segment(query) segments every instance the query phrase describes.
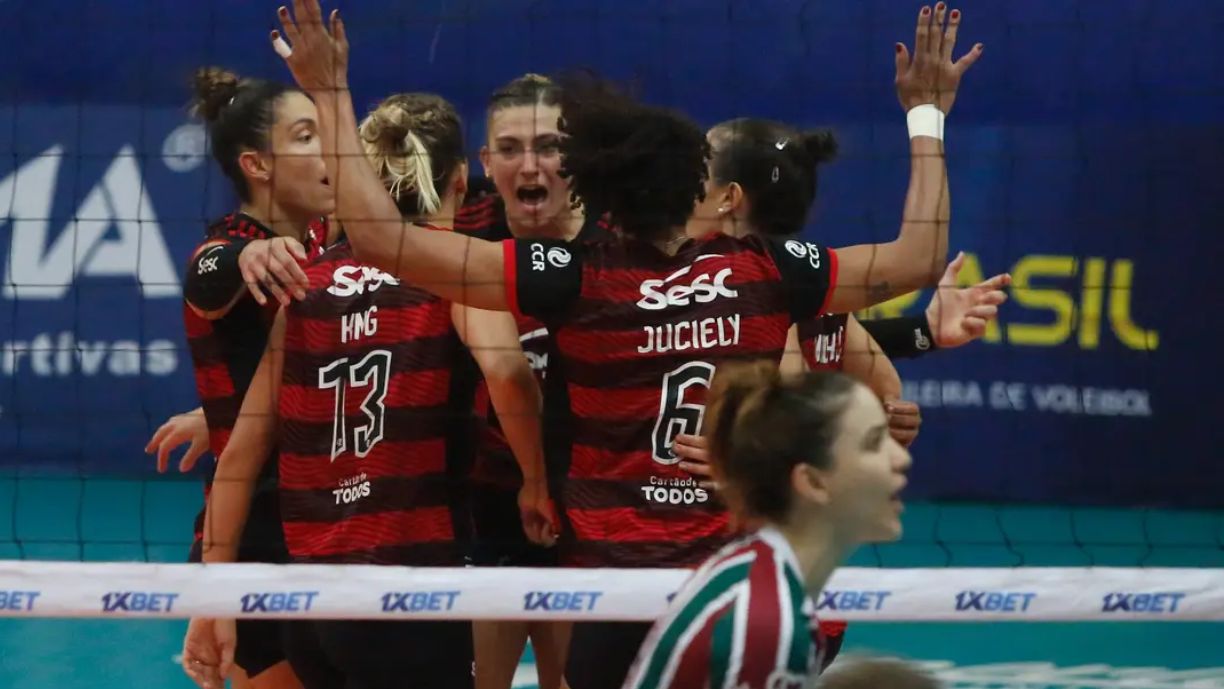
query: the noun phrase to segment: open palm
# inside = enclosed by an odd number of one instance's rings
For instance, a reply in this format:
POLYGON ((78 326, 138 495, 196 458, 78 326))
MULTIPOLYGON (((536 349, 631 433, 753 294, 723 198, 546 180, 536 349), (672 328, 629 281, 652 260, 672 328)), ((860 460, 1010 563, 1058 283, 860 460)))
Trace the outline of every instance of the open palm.
POLYGON ((978 43, 955 63, 952 58, 962 15, 959 9, 948 12, 947 4, 940 2, 934 8, 923 6, 919 14, 913 56, 903 43, 896 43, 896 74, 895 83, 899 100, 906 111, 921 105, 934 104, 945 114, 950 114, 962 76, 982 55, 983 45, 978 43))

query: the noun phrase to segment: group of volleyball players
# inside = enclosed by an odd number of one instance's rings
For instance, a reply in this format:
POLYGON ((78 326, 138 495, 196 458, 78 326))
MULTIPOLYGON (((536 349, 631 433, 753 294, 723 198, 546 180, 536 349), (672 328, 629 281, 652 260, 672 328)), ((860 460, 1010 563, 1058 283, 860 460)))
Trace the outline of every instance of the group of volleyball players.
POLYGON ((528 635, 534 645, 542 688, 799 686, 836 654, 838 628, 817 632, 809 598, 859 542, 894 539, 918 411, 900 400, 899 378, 886 358, 969 342, 995 317, 1007 275, 966 289, 953 289, 958 261, 946 266, 950 209, 942 137, 961 77, 983 50, 951 60, 961 14, 940 4, 920 10, 914 53, 897 43, 897 90, 911 133, 911 179, 896 239, 835 250, 797 237, 816 198, 817 167, 836 152, 832 135, 754 119, 729 120, 705 133, 679 113, 636 102, 594 78, 517 78, 492 96, 480 160, 493 190, 470 191, 462 126, 452 105, 433 94, 394 94, 359 120, 347 88, 348 41, 338 12, 325 21, 317 0, 296 0, 271 38, 298 85, 243 79, 214 68, 197 74, 198 113, 207 121, 214 155, 242 201, 239 210, 211 226, 187 266, 184 312, 203 412, 173 418, 153 438, 163 467, 168 449, 206 425, 216 464, 192 555, 197 560, 455 566, 701 567, 651 634, 649 623, 518 623, 191 620, 184 643, 183 668, 201 687, 221 687, 227 675, 257 687, 509 687, 528 635), (924 317, 857 324, 847 313, 938 282, 942 286, 924 317), (844 366, 853 377, 820 371, 844 366))

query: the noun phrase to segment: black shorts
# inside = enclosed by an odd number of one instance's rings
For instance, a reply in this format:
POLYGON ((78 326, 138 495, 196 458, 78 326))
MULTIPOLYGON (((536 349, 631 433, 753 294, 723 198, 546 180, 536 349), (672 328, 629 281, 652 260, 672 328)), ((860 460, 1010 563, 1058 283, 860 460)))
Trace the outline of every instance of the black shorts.
POLYGON ((286 648, 291 666, 306 689, 472 689, 474 669, 471 623, 464 621, 327 621, 296 621, 286 624, 286 648))
POLYGON ((473 551, 473 563, 477 566, 554 567, 558 565, 557 548, 546 548, 533 543, 525 536, 519 511, 517 490, 473 481, 472 492, 472 513, 475 532, 475 543, 473 551))
POLYGON ((652 626, 650 622, 587 622, 574 624, 565 671, 565 679, 570 689, 621 689, 642 645, 652 626))
MULTIPOLYGON (((264 490, 255 493, 238 555, 238 562, 288 563, 289 557, 284 538, 277 492, 264 490)), ((236 624, 238 644, 235 653, 235 663, 253 678, 286 659, 284 647, 285 622, 280 620, 239 619, 236 624)), ((201 562, 203 542, 197 537, 193 542, 189 555, 189 562, 201 562)), ((202 509, 196 521, 196 534, 202 533, 205 513, 202 509)))
MULTIPOLYGON (((290 559, 285 540, 279 503, 279 495, 275 488, 262 488, 253 495, 249 512, 239 548, 237 561, 280 564, 288 563, 290 559)), ((201 509, 196 518, 195 527, 196 537, 193 541, 189 555, 189 562, 201 562, 202 548, 200 536, 203 532, 204 522, 206 515, 205 509, 201 509)))

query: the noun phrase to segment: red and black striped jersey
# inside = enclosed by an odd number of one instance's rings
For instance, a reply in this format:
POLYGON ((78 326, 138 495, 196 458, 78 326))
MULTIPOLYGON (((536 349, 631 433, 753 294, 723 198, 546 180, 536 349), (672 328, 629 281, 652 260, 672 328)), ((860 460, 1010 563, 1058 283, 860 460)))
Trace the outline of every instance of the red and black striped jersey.
POLYGON ((801 351, 809 370, 842 370, 844 366, 845 343, 848 314, 822 314, 815 318, 804 320, 797 325, 801 351))
MULTIPOLYGON (((719 236, 688 243, 672 256, 647 243, 628 239, 582 244, 527 240, 504 241, 507 287, 514 310, 543 320, 553 334, 569 398, 570 453, 562 497, 568 537, 561 552, 567 564, 579 566, 694 566, 727 541, 729 524, 722 506, 678 465, 671 443, 678 433, 700 434, 705 394, 717 366, 729 360, 751 358, 781 359, 790 325, 820 313, 836 279, 836 255, 822 247, 797 241, 719 236)), ((558 371, 550 359, 549 382, 558 371)))
MULTIPOLYGON (((476 449, 472 476, 473 480, 515 490, 521 483, 521 473, 491 405, 487 388, 474 361, 469 356, 468 364, 478 382, 474 398, 479 437, 476 449)), ((550 410, 561 409, 563 419, 568 409, 564 388, 549 387, 546 377, 553 343, 546 326, 540 320, 521 314, 515 314, 522 348, 545 394, 545 412, 543 422, 546 428, 550 427, 550 410)), ((462 208, 456 218, 455 231, 489 241, 513 239, 500 197, 490 196, 462 208)), ((606 240, 613 236, 605 216, 587 220, 573 241, 582 242, 606 240)))
POLYGON ((451 404, 452 370, 459 347, 451 325, 450 303, 403 284, 392 276, 357 262, 346 242, 331 248, 306 271, 310 281, 307 298, 287 307, 283 375, 279 401, 280 498, 286 542, 296 561, 415 565, 452 565, 462 563, 463 546, 457 541, 467 533, 461 480, 468 467, 452 467, 447 441, 455 416, 451 404))
POLYGON ((806 591, 794 552, 782 534, 768 527, 723 549, 701 566, 676 597, 667 615, 655 623, 623 685, 628 689, 681 689, 735 687, 739 689, 801 689, 808 686, 826 663, 824 637, 815 625, 814 604, 806 591))
MULTIPOLYGON (((207 319, 197 313, 185 300, 183 314, 197 390, 209 429, 211 453, 220 458, 236 421, 246 392, 266 346, 268 333, 278 307, 274 301, 261 307, 247 291, 236 271, 216 270, 216 263, 207 261, 208 254, 226 247, 237 249, 254 240, 270 239, 276 236, 271 230, 249 216, 232 212, 209 226, 204 240, 192 253, 192 258, 185 274, 184 292, 214 291, 215 283, 237 299, 225 315, 217 319, 207 319)), ((309 227, 304 244, 310 258, 320 256, 327 234, 327 222, 321 219, 309 227)), ((274 490, 275 462, 269 462, 264 474, 263 490, 274 490)), ((197 519, 196 536, 202 534, 202 522, 197 519)), ((211 473, 204 490, 207 497, 211 481, 211 473)))

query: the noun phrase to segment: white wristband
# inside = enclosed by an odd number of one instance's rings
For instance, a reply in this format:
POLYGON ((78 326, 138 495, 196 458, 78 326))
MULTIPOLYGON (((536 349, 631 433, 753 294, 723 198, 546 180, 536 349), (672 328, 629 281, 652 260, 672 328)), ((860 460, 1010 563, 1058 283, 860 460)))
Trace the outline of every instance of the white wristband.
POLYGON ((924 104, 910 109, 907 113, 907 122, 910 139, 921 136, 931 137, 943 141, 944 135, 945 114, 934 104, 924 104))

